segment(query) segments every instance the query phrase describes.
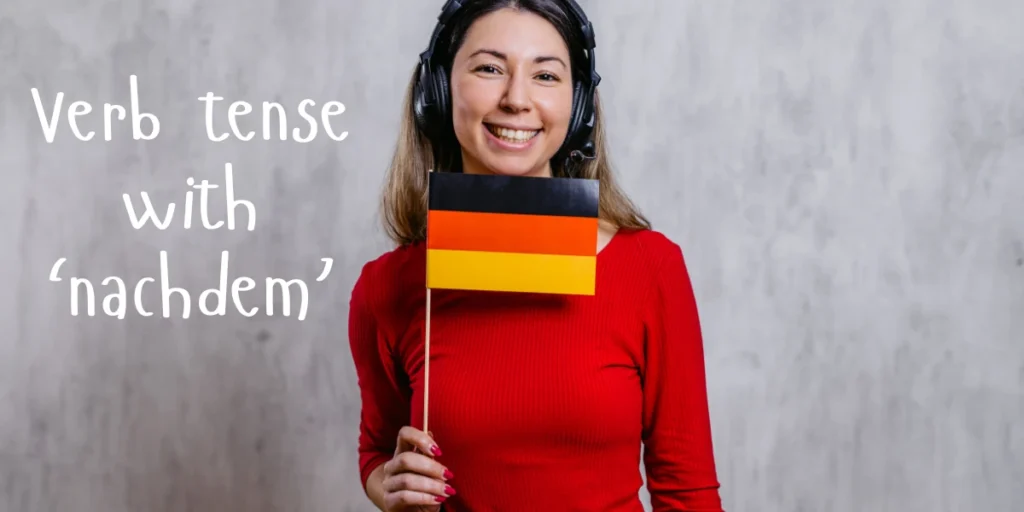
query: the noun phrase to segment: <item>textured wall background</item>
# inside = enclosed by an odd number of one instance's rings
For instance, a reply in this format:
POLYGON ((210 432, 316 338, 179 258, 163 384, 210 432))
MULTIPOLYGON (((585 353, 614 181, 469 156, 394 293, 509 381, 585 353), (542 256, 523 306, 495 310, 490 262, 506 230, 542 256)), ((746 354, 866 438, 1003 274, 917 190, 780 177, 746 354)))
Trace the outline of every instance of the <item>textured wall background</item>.
MULTIPOLYGON (((0 510, 7 512, 370 511, 358 484, 355 448, 359 402, 345 331, 348 293, 362 263, 388 248, 375 223, 376 196, 394 139, 402 88, 442 1, 145 2, 8 0, 0 3, 0 283, 0 510), (231 276, 302 278, 311 282, 307 320, 274 316, 173 319, 70 316, 68 277, 122 276, 129 284, 158 273, 158 251, 167 249, 171 280, 195 294, 216 284, 220 250, 231 250, 231 276), (231 100, 342 101, 348 110, 337 118, 350 137, 338 144, 320 134, 315 142, 208 142, 199 97, 210 91, 231 100), (256 231, 131 228, 120 194, 148 191, 156 204, 181 200, 189 175, 222 184, 224 163, 234 165, 236 194, 257 207, 256 231), (63 116, 53 144, 45 142, 29 89, 37 86, 48 111, 58 90, 97 107, 82 126, 102 136, 101 103, 127 104, 130 74, 138 74, 142 108, 161 117, 161 135, 154 141, 132 141, 129 122, 116 125, 113 142, 74 140, 63 116), (322 256, 335 258, 329 279, 315 284, 322 256), (47 281, 52 264, 64 256, 61 284, 47 281)), ((614 157, 625 185, 662 230, 684 246, 702 309, 716 446, 725 503, 729 511, 900 512, 1019 510, 1024 504, 1024 251, 1024 5, 1017 0, 765 1, 583 1, 596 24, 614 157)), ((223 197, 214 201, 213 219, 223 219, 223 197)))

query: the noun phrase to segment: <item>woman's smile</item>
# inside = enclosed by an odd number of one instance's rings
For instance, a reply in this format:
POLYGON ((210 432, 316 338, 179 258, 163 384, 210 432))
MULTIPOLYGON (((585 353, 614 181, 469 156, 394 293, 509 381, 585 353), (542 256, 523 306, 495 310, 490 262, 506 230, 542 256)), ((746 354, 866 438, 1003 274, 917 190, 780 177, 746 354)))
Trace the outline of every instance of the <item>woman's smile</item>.
POLYGON ((533 147, 543 130, 521 126, 502 124, 493 124, 485 122, 483 125, 490 147, 504 151, 524 151, 533 147))

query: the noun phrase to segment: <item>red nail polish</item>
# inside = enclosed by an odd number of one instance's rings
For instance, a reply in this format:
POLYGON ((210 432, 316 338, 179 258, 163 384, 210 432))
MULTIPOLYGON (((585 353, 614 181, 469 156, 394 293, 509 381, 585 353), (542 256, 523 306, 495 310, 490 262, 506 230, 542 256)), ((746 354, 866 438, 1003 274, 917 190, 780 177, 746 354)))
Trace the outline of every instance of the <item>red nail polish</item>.
POLYGON ((441 456, 442 454, 441 450, 435 445, 431 445, 430 450, 433 455, 437 456, 441 456))
POLYGON ((445 485, 445 493, 450 496, 455 495, 456 493, 455 489, 449 485, 445 485))
POLYGON ((453 474, 450 470, 446 469, 445 468, 443 475, 445 479, 452 479, 454 475, 453 474))
POLYGON ((435 499, 436 502, 440 503, 444 502, 447 498, 448 497, 442 496, 436 496, 435 499))

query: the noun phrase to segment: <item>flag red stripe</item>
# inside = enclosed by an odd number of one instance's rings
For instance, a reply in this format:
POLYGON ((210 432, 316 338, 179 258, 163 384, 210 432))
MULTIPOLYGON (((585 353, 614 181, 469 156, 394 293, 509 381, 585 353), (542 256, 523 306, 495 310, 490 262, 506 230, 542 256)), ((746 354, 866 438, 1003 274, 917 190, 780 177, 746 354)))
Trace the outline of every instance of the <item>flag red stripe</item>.
POLYGON ((427 246, 431 249, 589 256, 596 255, 598 228, 598 219, 593 217, 577 217, 434 210, 428 210, 427 246))

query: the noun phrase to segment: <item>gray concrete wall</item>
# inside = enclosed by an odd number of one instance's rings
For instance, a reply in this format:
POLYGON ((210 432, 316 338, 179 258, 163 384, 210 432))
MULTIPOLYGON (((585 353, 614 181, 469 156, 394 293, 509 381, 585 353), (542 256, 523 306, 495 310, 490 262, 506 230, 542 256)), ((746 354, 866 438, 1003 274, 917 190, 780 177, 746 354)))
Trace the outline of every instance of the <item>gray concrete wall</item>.
MULTIPOLYGON (((0 510, 13 512, 370 511, 358 485, 355 448, 359 402, 345 331, 348 293, 362 263, 386 249, 372 209, 395 135, 400 95, 442 1, 141 2, 8 0, 0 3, 0 283, 0 510), (171 281, 196 295, 217 283, 220 250, 231 251, 230 276, 301 278, 309 282, 308 317, 242 317, 230 305, 226 317, 181 317, 177 302, 170 317, 71 316, 69 281, 73 275, 94 280, 101 309, 102 279, 116 274, 130 286, 145 276, 158 277, 160 250, 166 250, 171 281), (208 142, 199 97, 210 91, 231 100, 341 101, 347 110, 337 118, 348 139, 333 143, 322 131, 314 142, 208 142), (121 196, 146 190, 155 202, 182 201, 187 176, 222 184, 228 162, 233 165, 236 194, 257 206, 255 231, 172 227, 133 229, 121 196), (117 123, 110 142, 102 141, 102 102, 128 103, 130 74, 137 75, 142 108, 159 116, 161 133, 153 141, 134 141, 129 122, 117 123), (90 143, 75 140, 63 116, 52 144, 45 140, 31 94, 34 86, 49 110, 57 92, 97 107, 81 126, 98 134, 90 143), (324 256, 334 260, 326 281, 315 282, 324 256), (49 282, 51 267, 62 257, 61 283, 49 282)), ((614 159, 626 187, 657 225, 686 250, 706 334, 711 409, 723 497, 729 511, 894 512, 1020 510, 1024 502, 1024 250, 1024 4, 1016 0, 754 1, 584 0, 597 28, 614 159)), ((213 196, 213 219, 223 219, 223 196, 213 196)), ((146 304, 159 305, 151 285, 146 304)))

